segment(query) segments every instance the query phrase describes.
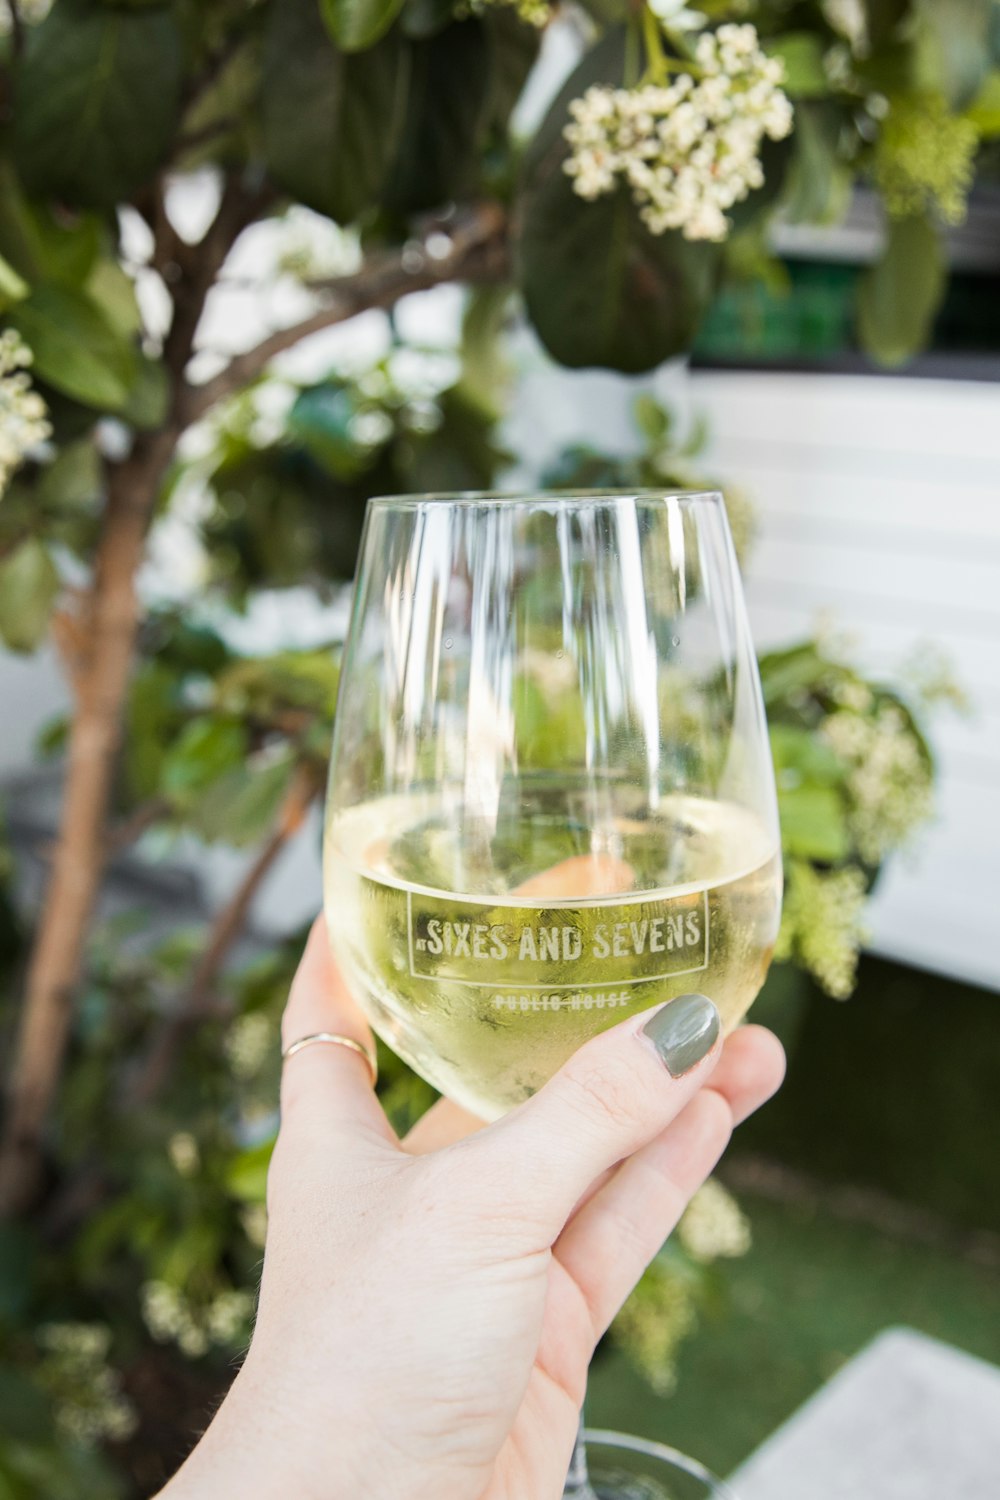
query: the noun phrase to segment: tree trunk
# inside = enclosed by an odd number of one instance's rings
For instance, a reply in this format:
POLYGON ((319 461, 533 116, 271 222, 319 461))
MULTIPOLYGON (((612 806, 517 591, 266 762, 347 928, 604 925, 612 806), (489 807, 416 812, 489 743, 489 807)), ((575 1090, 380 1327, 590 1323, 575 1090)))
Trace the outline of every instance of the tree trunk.
POLYGON ((15 1048, 0 1155, 0 1216, 15 1214, 29 1205, 40 1184, 44 1124, 58 1080, 70 1028, 72 994, 106 858, 105 828, 121 733, 121 713, 133 657, 138 619, 136 578, 160 484, 174 449, 177 432, 168 429, 138 439, 128 460, 108 466, 107 499, 85 629, 85 654, 77 679, 77 704, 71 727, 60 835, 28 972, 21 1025, 15 1048))

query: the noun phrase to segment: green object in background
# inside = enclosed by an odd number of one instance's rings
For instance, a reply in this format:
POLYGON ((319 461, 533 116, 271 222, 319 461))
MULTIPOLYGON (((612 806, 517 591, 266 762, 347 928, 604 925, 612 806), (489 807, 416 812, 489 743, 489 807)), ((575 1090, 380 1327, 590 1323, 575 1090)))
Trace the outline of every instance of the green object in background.
POLYGON ((834 1183, 849 1183, 881 1192, 968 1228, 1000 1233, 1000 1211, 996 1143, 1000 1130, 1000 996, 866 955, 861 962, 857 987, 847 1005, 830 1004, 802 977, 779 969, 751 1017, 767 1022, 772 1005, 768 992, 777 980, 791 1062, 786 1082, 774 1102, 739 1131, 737 1149, 761 1154, 834 1183), (802 999, 788 1003, 787 986, 802 986, 802 999))
POLYGON ((693 355, 706 359, 821 359, 837 355, 853 346, 854 301, 858 270, 853 266, 797 263, 793 262, 788 265, 788 291, 780 292, 759 281, 725 285, 713 302, 696 341, 693 355))
MULTIPOLYGON (((694 345, 693 358, 708 363, 830 364, 835 369, 842 360, 861 361, 857 335, 858 285, 867 274, 864 267, 840 263, 789 261, 782 267, 788 279, 784 289, 759 280, 724 284, 712 303, 694 345)), ((943 301, 926 328, 930 354, 995 354, 1000 345, 1000 278, 952 270, 943 301)), ((879 365, 865 360, 865 366, 877 372, 879 365)))
POLYGON ((841 1222, 820 1205, 777 1204, 745 1193, 740 1196, 753 1224, 754 1248, 728 1268, 726 1309, 717 1319, 702 1318, 697 1336, 685 1342, 678 1356, 678 1389, 667 1399, 657 1397, 618 1350, 600 1355, 592 1370, 588 1391, 588 1421, 674 1444, 725 1475, 743 1460, 849 1359, 886 1327, 906 1324, 1000 1364, 1000 1272, 958 1257, 951 1247, 933 1247, 890 1236, 860 1224, 841 1222))

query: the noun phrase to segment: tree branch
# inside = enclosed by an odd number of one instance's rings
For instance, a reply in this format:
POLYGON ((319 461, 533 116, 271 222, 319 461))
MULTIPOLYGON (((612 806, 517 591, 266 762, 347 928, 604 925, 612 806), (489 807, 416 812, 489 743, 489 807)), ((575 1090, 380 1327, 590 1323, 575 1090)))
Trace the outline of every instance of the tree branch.
MULTIPOLYGON (((203 238, 195 248, 184 246, 178 253, 184 272, 183 295, 175 295, 174 316, 164 344, 163 357, 174 386, 178 404, 186 390, 184 371, 193 349, 195 336, 208 295, 228 254, 240 232, 251 222, 266 201, 263 191, 247 190, 239 174, 231 173, 226 176, 218 210, 203 238)), ((177 238, 167 222, 170 234, 177 238)))
POLYGON ((508 268, 507 228, 505 212, 495 203, 486 203, 462 216, 455 226, 436 226, 421 244, 408 244, 400 250, 373 256, 356 274, 315 285, 329 296, 327 304, 296 324, 274 332, 249 351, 234 357, 218 375, 201 386, 189 387, 180 410, 181 420, 189 426, 218 402, 240 390, 261 375, 274 357, 298 344, 301 340, 371 309, 391 307, 401 296, 453 281, 485 282, 502 279, 508 268), (443 253, 436 253, 438 238, 448 244, 443 253))
POLYGON ((24 1002, 13 1056, 0 1147, 0 1218, 26 1210, 40 1189, 45 1125, 58 1083, 71 1031, 74 1000, 87 935, 109 851, 106 827, 120 742, 123 711, 135 647, 139 615, 136 579, 160 488, 182 430, 177 414, 184 383, 183 374, 208 293, 233 240, 256 210, 261 195, 245 192, 235 177, 228 178, 217 215, 201 244, 204 254, 186 261, 172 286, 174 316, 164 353, 173 391, 171 410, 162 429, 137 435, 127 457, 106 464, 106 497, 92 581, 80 624, 75 708, 70 728, 66 785, 52 869, 29 963, 24 1002))
POLYGON ((216 915, 205 948, 195 968, 186 997, 159 1032, 141 1070, 128 1091, 128 1109, 145 1107, 159 1094, 187 1037, 200 1023, 218 1014, 217 985, 231 950, 243 930, 251 906, 261 884, 292 837, 299 830, 322 785, 316 767, 304 764, 299 767, 281 809, 277 824, 231 898, 216 915))

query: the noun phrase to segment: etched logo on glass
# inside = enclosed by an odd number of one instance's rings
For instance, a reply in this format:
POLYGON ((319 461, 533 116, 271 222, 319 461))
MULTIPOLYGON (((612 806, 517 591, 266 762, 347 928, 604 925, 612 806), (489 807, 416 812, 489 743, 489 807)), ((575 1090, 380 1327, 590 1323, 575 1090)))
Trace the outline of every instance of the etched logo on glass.
POLYGON ((548 908, 476 901, 462 896, 439 897, 408 891, 409 970, 412 977, 489 987, 493 990, 593 990, 672 978, 706 969, 710 958, 708 892, 702 891, 685 896, 638 898, 612 903, 548 908))

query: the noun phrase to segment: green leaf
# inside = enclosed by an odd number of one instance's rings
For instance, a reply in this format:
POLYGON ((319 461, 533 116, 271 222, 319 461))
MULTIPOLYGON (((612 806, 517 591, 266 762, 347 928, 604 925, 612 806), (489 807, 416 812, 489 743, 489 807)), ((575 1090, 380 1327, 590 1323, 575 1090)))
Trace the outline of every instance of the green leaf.
POLYGON ((346 52, 360 51, 369 47, 389 29, 402 7, 403 0, 319 0, 322 17, 331 38, 337 47, 346 52))
POLYGON ((634 419, 640 433, 647 445, 659 449, 667 442, 673 422, 673 414, 651 395, 642 392, 634 401, 632 410, 634 419))
POLYGON ((517 741, 526 765, 533 769, 556 769, 572 762, 583 753, 586 736, 585 716, 579 692, 568 691, 552 699, 529 673, 520 673, 514 679, 513 703, 517 741))
POLYGON ((1000 135, 1000 70, 994 70, 987 77, 980 90, 966 112, 966 117, 975 125, 981 136, 989 139, 1000 135))
POLYGON ((52 1441, 52 1415, 49 1401, 40 1389, 7 1364, 0 1368, 0 1408, 4 1413, 4 1439, 20 1443, 41 1445, 52 1441))
MULTIPOLYGON (((223 62, 210 82, 194 96, 185 111, 180 129, 181 138, 190 142, 177 156, 177 166, 187 172, 207 162, 230 161, 248 154, 248 145, 254 129, 254 114, 259 93, 261 68, 259 22, 262 18, 259 11, 254 18, 258 23, 245 41, 223 62)), ((223 44, 223 48, 233 45, 229 37, 223 44)))
POLYGON ((187 724, 178 739, 164 757, 160 778, 163 791, 177 804, 183 806, 244 762, 247 752, 247 735, 245 727, 236 720, 202 715, 187 724))
POLYGON ((135 377, 127 400, 119 413, 122 419, 134 428, 141 430, 154 430, 162 426, 166 419, 170 400, 170 386, 166 369, 162 362, 139 353, 135 362, 135 377))
POLYGON ((385 179, 395 151, 406 91, 407 48, 395 32, 370 50, 349 56, 335 50, 320 19, 315 0, 283 0, 271 9, 264 47, 262 87, 262 123, 265 158, 274 181, 308 206, 344 224, 354 221, 375 201, 385 179))
POLYGON ((164 747, 176 730, 180 712, 178 701, 181 687, 176 666, 159 660, 151 660, 136 673, 131 683, 126 711, 125 762, 130 789, 137 798, 148 798, 158 794, 161 771, 166 752, 164 747))
POLYGON ((788 94, 796 98, 825 96, 831 89, 823 63, 824 47, 822 38, 816 32, 792 32, 779 35, 766 43, 766 51, 770 56, 779 58, 785 65, 785 81, 783 87, 788 94))
POLYGON ((841 112, 834 103, 813 101, 800 103, 795 111, 795 127, 791 144, 791 157, 782 202, 783 214, 790 222, 815 224, 827 222, 836 217, 843 200, 843 190, 847 177, 840 160, 841 112))
POLYGON ((482 19, 490 41, 491 57, 490 94, 487 107, 487 124, 506 132, 510 116, 523 91, 529 75, 538 57, 541 45, 541 33, 538 28, 522 21, 513 10, 500 6, 487 7, 482 19))
POLYGON ((60 0, 41 24, 29 31, 27 49, 15 77, 14 146, 18 168, 29 191, 77 205, 111 207, 138 189, 167 157, 179 115, 183 64, 180 36, 168 8, 133 13, 96 6, 85 0, 60 0))
POLYGON ((437 402, 442 425, 434 432, 412 435, 398 469, 406 491, 422 492, 487 489, 495 483, 497 470, 511 461, 511 455, 499 447, 495 420, 492 413, 487 412, 459 385, 441 394, 437 402))
POLYGON ((193 830, 209 841, 223 841, 238 847, 257 842, 271 832, 297 763, 293 754, 285 754, 263 768, 241 767, 219 778, 192 806, 188 820, 193 830))
POLYGON ((858 332, 863 348, 879 363, 890 368, 907 362, 927 344, 946 284, 946 264, 938 232, 925 216, 890 221, 886 249, 881 259, 865 273, 859 285, 858 332))
POLYGON ((353 435, 353 426, 358 410, 356 394, 349 386, 327 382, 304 390, 297 396, 289 412, 286 425, 289 437, 304 448, 324 469, 341 480, 349 480, 358 476, 367 466, 369 455, 353 435))
POLYGON ((961 109, 970 104, 983 84, 990 67, 991 18, 994 12, 993 0, 920 0, 916 0, 914 15, 914 32, 917 91, 941 92, 953 109, 961 109))
POLYGON ((900 23, 910 10, 910 0, 862 0, 868 37, 872 48, 880 47, 890 40, 898 30, 900 23))
POLYGON ((409 87, 405 117, 398 151, 385 189, 384 200, 389 211, 405 214, 435 207, 457 196, 469 187, 477 155, 480 131, 490 99, 491 48, 483 22, 472 18, 454 23, 430 38, 412 43, 409 87))
POLYGON ((511 290, 507 284, 478 287, 471 292, 463 315, 460 354, 462 365, 460 384, 463 394, 494 420, 499 420, 511 378, 511 367, 504 340, 511 300, 511 290))
POLYGON ((102 311, 108 324, 126 339, 139 332, 142 327, 142 319, 136 296, 135 284, 118 262, 109 258, 102 258, 97 261, 89 276, 83 289, 85 293, 102 311))
POLYGON ((15 270, 4 257, 0 254, 0 311, 4 310, 28 295, 29 285, 15 270))
POLYGON ((758 664, 765 707, 772 709, 798 697, 807 697, 822 680, 828 669, 828 664, 812 640, 777 651, 766 653, 759 658, 758 664))
POLYGON ((0 252, 29 284, 41 281, 56 282, 78 288, 86 281, 100 252, 102 229, 101 220, 94 214, 69 215, 62 207, 56 214, 47 204, 33 203, 27 198, 8 157, 0 157, 0 252))
POLYGON ((58 391, 98 410, 117 411, 125 405, 136 373, 135 348, 107 320, 101 309, 86 295, 58 285, 40 285, 8 316, 34 353, 34 372, 58 391))
POLYGON ((274 1146, 274 1140, 266 1140, 244 1150, 232 1159, 226 1171, 226 1185, 233 1196, 247 1203, 261 1203, 265 1202, 267 1173, 274 1146))
POLYGON ((802 786, 783 790, 779 787, 778 800, 782 845, 786 854, 824 863, 834 863, 846 857, 850 846, 844 806, 838 793, 830 787, 816 786, 802 786))
MULTIPOLYGON (((0 1325, 8 1326, 27 1312, 31 1301, 34 1271, 38 1263, 39 1246, 35 1236, 25 1225, 11 1222, 0 1225, 0 1325)), ((5 1430, 10 1430, 5 1419, 5 1430)))
POLYGON ((624 76, 625 33, 620 28, 607 34, 583 60, 552 106, 527 157, 520 205, 521 231, 516 249, 518 275, 531 321, 553 358, 570 367, 601 366, 637 374, 689 349, 714 290, 719 262, 718 246, 685 241, 679 233, 649 234, 624 188, 589 203, 578 196, 563 167, 569 150, 563 137, 568 104, 595 82, 619 84, 624 76))
POLYGON ((779 722, 770 724, 770 742, 778 784, 791 790, 803 782, 831 786, 841 783, 845 778, 845 768, 837 753, 812 730, 779 722))
POLYGON ((219 704, 242 721, 248 715, 258 720, 270 721, 289 711, 301 710, 319 715, 328 725, 333 716, 339 681, 339 664, 337 651, 326 648, 298 651, 282 651, 273 656, 238 661, 219 676, 217 686, 219 704))
POLYGON ((88 437, 68 445, 60 450, 53 462, 41 471, 35 489, 35 499, 40 509, 55 513, 73 512, 90 504, 101 494, 102 480, 100 460, 94 443, 88 437))
POLYGON ((60 588, 59 575, 47 548, 36 538, 30 536, 0 561, 0 637, 10 650, 26 654, 35 650, 45 636, 52 607, 60 588))

